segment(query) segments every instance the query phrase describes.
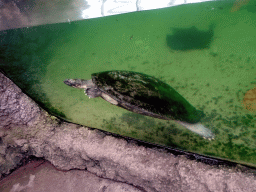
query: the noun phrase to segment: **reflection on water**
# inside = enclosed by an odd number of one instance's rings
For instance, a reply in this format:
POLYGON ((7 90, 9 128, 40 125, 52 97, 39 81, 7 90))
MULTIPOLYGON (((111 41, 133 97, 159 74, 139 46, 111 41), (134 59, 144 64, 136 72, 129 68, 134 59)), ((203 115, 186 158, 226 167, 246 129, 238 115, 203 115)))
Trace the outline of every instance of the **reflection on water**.
POLYGON ((251 110, 256 102, 250 98, 254 93, 256 83, 255 54, 256 46, 255 28, 252 24, 256 18, 250 7, 255 5, 255 1, 251 1, 234 12, 230 12, 233 3, 221 2, 208 2, 197 4, 192 4, 156 10, 133 13, 81 21, 4 31, 0 32, 0 57, 1 61, 0 68, 6 72, 10 78, 28 94, 46 109, 56 115, 73 122, 159 144, 245 163, 256 166, 256 117, 255 110, 251 110), (190 131, 175 122, 139 115, 114 106, 100 98, 90 99, 84 95, 84 90, 68 88, 62 81, 67 78, 90 79, 92 73, 110 70, 126 70, 144 73, 162 80, 174 88, 192 105, 199 110, 204 111, 205 115, 200 122, 215 134, 215 140, 209 141, 190 131), (173 45, 181 45, 174 35, 171 39, 172 46, 168 46, 167 35, 172 35, 172 29, 178 31, 185 30, 185 36, 180 35, 182 49, 173 47, 173 45), (208 39, 200 40, 198 36, 189 34, 190 30, 200 33, 210 34, 208 39), (191 42, 199 43, 203 47, 193 46, 191 42))

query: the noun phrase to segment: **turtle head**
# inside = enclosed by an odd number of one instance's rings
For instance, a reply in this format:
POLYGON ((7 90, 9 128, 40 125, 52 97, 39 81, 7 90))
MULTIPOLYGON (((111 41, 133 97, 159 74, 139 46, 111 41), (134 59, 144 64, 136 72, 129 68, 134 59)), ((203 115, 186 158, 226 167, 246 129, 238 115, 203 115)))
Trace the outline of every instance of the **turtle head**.
POLYGON ((67 79, 63 81, 65 82, 64 83, 69 86, 76 88, 86 89, 89 88, 94 87, 94 85, 92 81, 92 80, 75 79, 74 79, 67 79))

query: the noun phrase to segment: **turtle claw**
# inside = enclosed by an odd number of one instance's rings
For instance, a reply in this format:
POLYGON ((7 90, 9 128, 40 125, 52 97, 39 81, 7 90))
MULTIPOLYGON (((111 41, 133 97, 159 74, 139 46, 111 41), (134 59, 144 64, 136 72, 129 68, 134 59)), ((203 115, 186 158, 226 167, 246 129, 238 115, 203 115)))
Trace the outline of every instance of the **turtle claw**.
POLYGON ((214 140, 214 138, 210 138, 204 137, 202 138, 207 139, 210 141, 214 140))
POLYGON ((90 95, 87 94, 86 89, 84 90, 85 96, 86 94, 89 98, 90 99, 91 99, 90 95))

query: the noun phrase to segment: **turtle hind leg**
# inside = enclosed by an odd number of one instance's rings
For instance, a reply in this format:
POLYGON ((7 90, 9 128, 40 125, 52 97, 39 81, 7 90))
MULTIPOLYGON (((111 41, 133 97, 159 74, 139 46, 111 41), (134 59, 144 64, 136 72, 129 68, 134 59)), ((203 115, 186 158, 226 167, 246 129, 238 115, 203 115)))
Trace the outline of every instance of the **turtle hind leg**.
POLYGON ((87 88, 89 89, 85 89, 85 94, 90 98, 95 98, 101 96, 102 93, 99 89, 95 88, 87 88))

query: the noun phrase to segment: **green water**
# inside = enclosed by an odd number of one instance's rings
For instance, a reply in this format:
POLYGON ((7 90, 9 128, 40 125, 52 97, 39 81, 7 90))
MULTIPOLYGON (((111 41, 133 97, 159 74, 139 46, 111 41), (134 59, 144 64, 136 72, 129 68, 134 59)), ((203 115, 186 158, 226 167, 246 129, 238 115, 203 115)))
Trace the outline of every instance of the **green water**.
POLYGON ((198 153, 226 159, 251 165, 256 167, 256 112, 246 110, 242 104, 245 93, 256 86, 256 45, 255 10, 250 8, 256 5, 253 1, 234 12, 230 11, 234 3, 218 2, 208 2, 206 3, 185 5, 157 10, 138 12, 61 24, 55 24, 4 31, 0 31, 0 67, 20 88, 51 113, 72 122, 142 140, 198 153), (110 104, 101 98, 89 99, 82 89, 74 89, 64 84, 63 80, 69 78, 77 78, 90 79, 93 73, 107 70, 127 70, 144 73, 160 79, 173 87, 196 108, 204 111, 206 117, 202 119, 202 124, 209 128, 215 135, 215 140, 209 141, 174 122, 149 117, 136 114, 110 104))

